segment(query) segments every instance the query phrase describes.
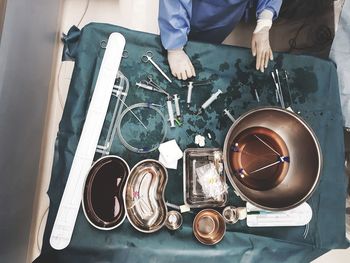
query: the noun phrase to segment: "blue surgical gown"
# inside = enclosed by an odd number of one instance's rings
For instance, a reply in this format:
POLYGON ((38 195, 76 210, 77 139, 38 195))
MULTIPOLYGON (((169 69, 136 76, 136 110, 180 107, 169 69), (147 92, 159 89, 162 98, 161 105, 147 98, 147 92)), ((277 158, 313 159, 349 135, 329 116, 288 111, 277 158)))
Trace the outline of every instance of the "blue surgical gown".
POLYGON ((165 49, 174 49, 183 47, 187 42, 189 38, 194 40, 212 43, 221 43, 246 13, 249 8, 256 4, 256 13, 257 19, 263 10, 270 10, 273 14, 275 19, 278 15, 283 0, 159 0, 159 24, 162 43, 165 49))

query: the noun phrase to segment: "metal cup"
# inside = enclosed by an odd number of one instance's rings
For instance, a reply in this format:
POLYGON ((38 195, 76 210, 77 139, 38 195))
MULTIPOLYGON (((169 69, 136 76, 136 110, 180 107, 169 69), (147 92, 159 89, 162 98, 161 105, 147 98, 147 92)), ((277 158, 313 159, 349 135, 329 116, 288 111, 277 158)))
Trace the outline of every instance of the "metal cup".
POLYGON ((180 228, 182 224, 183 221, 182 216, 178 211, 172 210, 167 213, 167 217, 165 222, 165 226, 170 230, 176 230, 180 228))
POLYGON ((206 209, 199 212, 196 216, 193 222, 193 232, 198 241, 206 245, 212 245, 216 244, 222 240, 224 236, 226 231, 226 227, 224 219, 220 213, 215 210, 211 209, 206 209))
POLYGON ((226 223, 231 224, 235 224, 239 219, 239 214, 236 207, 232 206, 226 206, 222 213, 224 219, 226 223))

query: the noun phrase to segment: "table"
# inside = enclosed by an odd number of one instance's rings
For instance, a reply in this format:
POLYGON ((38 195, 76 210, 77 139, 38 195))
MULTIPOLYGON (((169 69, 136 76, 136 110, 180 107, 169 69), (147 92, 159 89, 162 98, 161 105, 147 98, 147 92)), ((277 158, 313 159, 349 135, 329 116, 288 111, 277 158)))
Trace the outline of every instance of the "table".
MULTIPOLYGON (((344 169, 344 148, 341 112, 336 69, 332 62, 308 56, 275 53, 275 59, 264 74, 255 70, 255 61, 248 49, 229 46, 191 42, 185 47, 195 66, 198 80, 212 79, 212 85, 194 88, 192 105, 188 110, 185 103, 187 90, 177 81, 170 85, 152 66, 141 62, 141 57, 148 49, 154 53, 154 59, 167 74, 171 76, 166 59, 166 51, 162 49, 159 36, 130 30, 109 24, 90 23, 80 31, 73 27, 66 38, 65 58, 70 57, 75 59, 75 67, 56 142, 54 162, 49 190, 50 207, 41 256, 34 262, 204 262, 236 262, 240 261, 265 262, 307 262, 334 248, 344 248, 348 246, 345 237, 345 211, 346 181, 344 169), (133 229, 127 220, 117 229, 110 231, 100 231, 94 228, 88 223, 80 209, 70 246, 61 251, 56 251, 51 248, 48 241, 88 107, 104 51, 100 44, 113 32, 121 32, 126 38, 126 49, 129 55, 121 64, 121 70, 131 83, 126 102, 129 105, 140 102, 151 102, 165 104, 164 96, 135 88, 135 83, 152 74, 155 81, 172 94, 179 93, 184 125, 173 129, 168 128, 167 140, 175 139, 182 150, 191 147, 195 147, 194 138, 197 133, 205 136, 210 132, 212 139, 206 139, 206 147, 222 147, 225 136, 231 124, 228 118, 222 114, 224 108, 230 109, 234 116, 238 116, 250 109, 261 106, 276 105, 273 81, 268 73, 273 69, 286 69, 290 74, 290 83, 293 110, 301 115, 313 128, 320 142, 324 158, 324 165, 319 185, 309 202, 313 210, 313 218, 310 223, 307 237, 303 239, 304 227, 274 228, 248 228, 244 221, 227 227, 227 232, 223 241, 212 247, 205 246, 196 241, 192 233, 192 221, 195 215, 185 214, 183 227, 180 231, 170 232, 165 228, 154 234, 142 234, 133 229), (225 93, 200 116, 195 116, 192 112, 219 88, 225 93), (255 98, 255 88, 260 96, 260 103, 255 98)), ((183 203, 182 184, 182 165, 179 161, 178 170, 169 170, 169 179, 165 194, 167 201, 179 204, 183 203)), ((132 168, 138 161, 147 158, 158 159, 158 151, 147 154, 135 154, 125 149, 116 137, 113 143, 111 153, 122 156, 132 168)), ((244 204, 230 189, 230 204, 238 206, 244 204)), ((107 116, 107 122, 111 117, 111 111, 107 116)), ((100 139, 107 133, 105 128, 100 139)))

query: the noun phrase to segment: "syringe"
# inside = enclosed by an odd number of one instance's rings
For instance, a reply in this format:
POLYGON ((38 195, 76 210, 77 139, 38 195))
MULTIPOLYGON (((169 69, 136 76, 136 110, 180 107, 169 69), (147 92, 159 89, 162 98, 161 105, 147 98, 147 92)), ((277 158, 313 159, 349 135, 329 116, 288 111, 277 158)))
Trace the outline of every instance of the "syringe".
POLYGON ((171 127, 175 127, 175 122, 173 109, 172 104, 172 99, 169 97, 168 96, 167 105, 168 112, 169 118, 169 122, 170 120, 171 127))
POLYGON ((164 90, 159 87, 155 87, 151 85, 146 84, 141 82, 137 82, 136 85, 137 87, 152 91, 156 91, 155 92, 161 93, 169 97, 170 96, 169 93, 168 93, 164 90))
POLYGON ((187 83, 189 84, 185 85, 183 85, 183 87, 187 87, 188 89, 187 96, 187 100, 186 100, 188 108, 190 105, 191 101, 192 91, 195 86, 200 86, 207 85, 211 84, 211 80, 210 79, 208 80, 204 80, 195 82, 191 81, 187 83))
POLYGON ((224 111, 224 115, 225 115, 234 123, 236 121, 234 117, 232 115, 228 109, 224 109, 223 113, 224 111))
POLYGON ((175 107, 176 117, 179 118, 181 117, 180 108, 179 102, 179 98, 178 94, 175 94, 173 95, 174 99, 175 107))
POLYGON ((208 100, 203 103, 197 114, 198 115, 200 115, 202 112, 204 110, 217 99, 217 98, 222 92, 219 88, 218 91, 212 94, 208 100))

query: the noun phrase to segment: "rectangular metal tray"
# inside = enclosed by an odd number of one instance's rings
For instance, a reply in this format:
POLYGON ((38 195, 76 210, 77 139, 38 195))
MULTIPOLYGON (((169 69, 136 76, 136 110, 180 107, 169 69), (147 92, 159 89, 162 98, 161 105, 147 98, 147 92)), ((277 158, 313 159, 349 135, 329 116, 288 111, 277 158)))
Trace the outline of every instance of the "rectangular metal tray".
MULTIPOLYGON (((189 148, 184 151, 183 164, 183 176, 184 200, 185 204, 191 208, 218 207, 224 206, 227 202, 227 194, 223 194, 219 201, 212 198, 205 198, 205 197, 202 191, 202 187, 196 179, 196 176, 193 176, 193 170, 214 160, 214 152, 220 152, 222 156, 222 150, 218 148, 189 148)), ((222 175, 221 173, 222 179, 226 184, 226 175, 223 169, 222 175)), ((222 157, 220 161, 223 165, 222 157)))

